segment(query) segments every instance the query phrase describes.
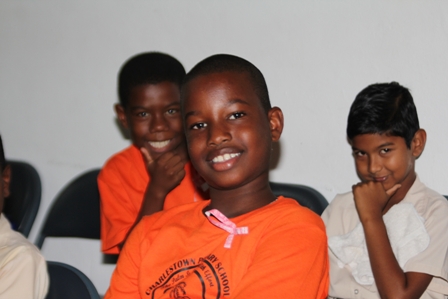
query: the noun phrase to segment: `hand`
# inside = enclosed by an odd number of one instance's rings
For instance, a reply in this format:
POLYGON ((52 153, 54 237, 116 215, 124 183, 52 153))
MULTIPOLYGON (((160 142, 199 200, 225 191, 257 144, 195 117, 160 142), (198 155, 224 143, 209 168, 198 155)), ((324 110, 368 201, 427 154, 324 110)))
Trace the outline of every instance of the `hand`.
POLYGON ((187 158, 186 154, 178 153, 175 151, 166 152, 156 159, 153 160, 149 152, 146 148, 142 147, 140 150, 147 166, 147 170, 151 178, 151 185, 164 194, 164 197, 181 182, 185 175, 184 167, 187 162, 187 158))
POLYGON ((382 218, 384 209, 392 196, 401 186, 400 184, 397 184, 388 190, 385 190, 383 186, 380 182, 369 181, 367 182, 361 182, 357 184, 352 187, 356 208, 361 221, 364 222, 370 219, 375 219, 382 218))

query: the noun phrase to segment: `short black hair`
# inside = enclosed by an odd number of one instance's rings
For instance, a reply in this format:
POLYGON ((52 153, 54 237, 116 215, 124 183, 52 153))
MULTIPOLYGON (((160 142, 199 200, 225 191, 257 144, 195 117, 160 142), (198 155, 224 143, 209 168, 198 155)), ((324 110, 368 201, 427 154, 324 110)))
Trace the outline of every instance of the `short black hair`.
POLYGON ((361 91, 356 97, 350 108, 347 125, 347 136, 351 141, 356 135, 367 134, 385 134, 404 138, 408 148, 410 148, 412 140, 419 127, 419 122, 416 108, 410 91, 395 81, 390 83, 379 83, 370 85, 361 91))
POLYGON ((125 109, 129 102, 129 97, 131 90, 137 86, 148 84, 156 84, 167 81, 175 84, 179 86, 179 90, 186 73, 182 64, 175 58, 167 54, 158 52, 146 52, 134 56, 127 60, 121 68, 118 77, 118 94, 120 103, 125 109))
POLYGON ((0 136, 0 169, 2 173, 6 167, 6 162, 3 146, 1 135, 0 136))
POLYGON ((183 83, 183 87, 195 78, 204 75, 229 71, 234 72, 247 73, 252 83, 252 87, 259 99, 263 108, 267 113, 271 108, 268 90, 264 77, 260 70, 254 65, 248 61, 237 56, 226 54, 215 54, 203 60, 194 66, 186 76, 183 83))

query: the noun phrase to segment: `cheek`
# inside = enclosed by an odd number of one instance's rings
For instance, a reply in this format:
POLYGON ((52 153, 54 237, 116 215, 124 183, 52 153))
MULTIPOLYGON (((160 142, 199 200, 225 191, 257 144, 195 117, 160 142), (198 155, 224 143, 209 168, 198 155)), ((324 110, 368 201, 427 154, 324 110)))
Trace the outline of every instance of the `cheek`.
POLYGON ((174 118, 176 119, 172 119, 169 121, 171 130, 179 133, 183 135, 184 135, 183 126, 182 122, 180 118, 174 118))
POLYGON ((200 137, 201 136, 191 134, 187 134, 186 136, 188 147, 188 151, 191 159, 197 158, 200 154, 202 149, 201 143, 202 145, 203 142, 200 137))
POLYGON ((132 122, 130 125, 131 134, 136 137, 143 137, 148 131, 148 125, 146 124, 147 123, 142 121, 140 122, 132 122))

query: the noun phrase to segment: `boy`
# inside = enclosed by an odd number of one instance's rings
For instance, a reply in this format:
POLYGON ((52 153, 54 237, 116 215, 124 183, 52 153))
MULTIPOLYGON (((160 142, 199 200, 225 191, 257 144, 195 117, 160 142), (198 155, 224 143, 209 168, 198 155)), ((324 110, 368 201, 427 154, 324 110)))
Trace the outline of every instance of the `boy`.
POLYGON ((362 182, 353 186, 353 192, 336 196, 322 216, 327 228, 330 258, 330 298, 444 298, 448 293, 448 217, 448 204, 445 198, 423 185, 415 172, 415 160, 422 154, 426 140, 426 132, 420 128, 416 109, 411 95, 407 88, 394 82, 370 85, 358 94, 350 109, 347 127, 347 137, 352 148, 357 173, 362 182))
POLYGON ((185 70, 179 61, 166 54, 152 52, 137 55, 128 60, 121 69, 118 80, 118 91, 120 103, 115 106, 117 116, 122 125, 129 130, 133 145, 109 159, 99 174, 98 181, 101 198, 101 229, 102 251, 108 254, 118 254, 131 228, 137 224, 143 216, 181 204, 202 200, 204 195, 196 186, 200 184, 200 179, 188 161, 185 145, 185 141, 180 114, 180 85, 185 75, 185 70))
MULTIPOLYGON (((45 260, 36 247, 31 243, 21 234, 11 229, 11 225, 3 214, 0 215, 0 298, 40 299, 44 299, 48 290, 49 282, 45 260)), ((0 167, 1 171, 0 188, 0 213, 3 209, 4 199, 9 196, 9 185, 11 177, 11 170, 10 166, 6 164, 1 136, 0 137, 0 167)))
POLYGON ((248 61, 229 55, 216 55, 203 60, 188 73, 182 88, 182 114, 190 158, 196 169, 209 185, 211 200, 180 206, 144 218, 133 231, 125 245, 112 278, 110 288, 104 298, 258 298, 326 298, 328 285, 328 259, 325 230, 321 219, 313 212, 298 205, 296 201, 282 197, 276 198, 270 189, 268 176, 272 142, 279 140, 283 127, 283 114, 278 107, 271 108, 266 84, 260 71, 248 61))

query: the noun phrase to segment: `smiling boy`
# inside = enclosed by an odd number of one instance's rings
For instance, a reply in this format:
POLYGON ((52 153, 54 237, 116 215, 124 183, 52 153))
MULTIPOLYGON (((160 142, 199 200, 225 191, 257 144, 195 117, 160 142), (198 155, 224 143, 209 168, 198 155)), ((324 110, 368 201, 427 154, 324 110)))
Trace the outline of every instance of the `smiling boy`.
POLYGON ((353 192, 337 196, 323 213, 322 217, 326 225, 329 238, 330 268, 330 298, 445 298, 448 293, 448 217, 448 203, 445 198, 421 183, 415 171, 415 161, 422 154, 426 141, 426 132, 420 128, 416 109, 411 95, 405 87, 394 83, 372 84, 358 94, 350 109, 347 127, 347 134, 353 153, 357 173, 361 182, 353 186, 353 192))
POLYGON ((249 62, 239 57, 221 54, 209 57, 198 64, 189 72, 182 86, 182 113, 190 158, 194 166, 210 187, 211 200, 180 206, 145 217, 133 231, 125 244, 105 298, 232 298, 236 299, 259 298, 326 298, 328 287, 328 259, 325 230, 322 221, 315 213, 301 206, 294 200, 282 197, 276 198, 269 187, 269 165, 272 143, 279 140, 283 127, 283 115, 279 107, 271 107, 265 81, 260 71, 249 62))
POLYGON ((136 225, 143 216, 171 207, 204 199, 204 193, 200 187, 202 181, 189 162, 185 145, 185 140, 180 113, 180 85, 185 75, 184 67, 175 58, 163 53, 151 52, 137 55, 128 60, 120 71, 118 81, 118 91, 120 103, 115 106, 117 116, 123 127, 129 130, 133 145, 116 154, 108 160, 99 175, 98 182, 101 199, 101 229, 102 251, 109 254, 118 254, 132 227, 136 225))

